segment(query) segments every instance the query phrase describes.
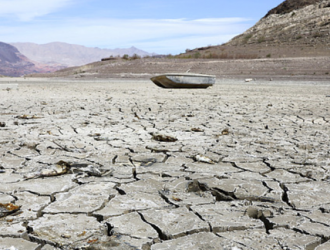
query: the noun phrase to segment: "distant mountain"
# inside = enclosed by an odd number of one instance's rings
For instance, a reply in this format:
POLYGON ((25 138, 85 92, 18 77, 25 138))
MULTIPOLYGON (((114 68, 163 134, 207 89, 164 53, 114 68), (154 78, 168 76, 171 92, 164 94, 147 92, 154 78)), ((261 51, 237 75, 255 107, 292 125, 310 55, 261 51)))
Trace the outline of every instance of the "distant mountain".
POLYGON ((70 44, 59 42, 55 42, 46 44, 24 43, 10 43, 14 46, 22 53, 32 60, 41 63, 51 65, 60 65, 68 67, 73 66, 79 66, 94 62, 99 61, 103 58, 111 56, 122 56, 126 54, 130 56, 136 54, 140 56, 150 56, 153 54, 138 49, 134 47, 129 48, 125 49, 104 49, 87 47, 79 45, 70 44))
POLYGON ((25 56, 18 51, 14 46, 1 42, 0 43, 0 75, 16 77, 21 76, 26 74, 37 73, 42 73, 51 72, 57 69, 50 70, 49 68, 47 69, 42 67, 42 65, 37 65, 35 64, 25 56))
POLYGON ((330 23, 330 0, 286 0, 278 6, 269 11, 263 18, 252 27, 243 33, 235 37, 227 43, 219 46, 210 46, 201 48, 197 48, 180 55, 180 57, 197 57, 227 59, 242 59, 265 58, 303 57, 326 56, 330 56, 330 41, 329 37, 330 23))

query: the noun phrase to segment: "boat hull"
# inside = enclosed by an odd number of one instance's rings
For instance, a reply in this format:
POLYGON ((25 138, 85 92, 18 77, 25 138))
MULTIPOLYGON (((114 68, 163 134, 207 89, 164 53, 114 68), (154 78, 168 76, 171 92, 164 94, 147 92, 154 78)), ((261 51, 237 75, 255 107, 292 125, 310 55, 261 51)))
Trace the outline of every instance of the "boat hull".
POLYGON ((190 74, 186 73, 182 74, 170 73, 172 74, 167 74, 161 75, 151 78, 151 82, 152 81, 158 86, 164 88, 206 88, 211 86, 215 84, 216 77, 212 75, 194 74, 190 74))

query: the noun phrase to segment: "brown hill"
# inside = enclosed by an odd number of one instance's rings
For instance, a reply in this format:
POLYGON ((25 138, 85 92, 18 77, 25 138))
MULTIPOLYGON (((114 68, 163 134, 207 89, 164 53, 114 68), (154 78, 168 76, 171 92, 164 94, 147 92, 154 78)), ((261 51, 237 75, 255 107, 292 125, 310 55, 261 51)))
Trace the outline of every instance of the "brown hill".
POLYGON ((242 34, 237 36, 227 43, 219 46, 211 46, 192 50, 180 55, 179 57, 232 59, 239 58, 265 58, 302 57, 325 56, 330 56, 330 52, 329 48, 330 42, 330 0, 287 0, 272 10, 254 26, 246 31, 242 34))

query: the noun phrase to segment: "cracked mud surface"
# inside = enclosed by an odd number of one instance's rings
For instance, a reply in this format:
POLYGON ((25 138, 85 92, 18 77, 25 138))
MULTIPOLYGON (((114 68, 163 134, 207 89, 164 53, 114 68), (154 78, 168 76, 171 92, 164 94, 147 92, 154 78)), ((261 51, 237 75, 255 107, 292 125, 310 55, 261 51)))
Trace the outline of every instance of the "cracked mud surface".
POLYGON ((255 82, 245 83, 241 80, 222 80, 210 89, 160 89, 149 81, 135 80, 114 80, 107 82, 71 82, 21 79, 17 82, 0 81, 0 249, 48 250, 59 249, 224 249, 232 250, 267 249, 330 249, 330 84, 326 82, 255 82))

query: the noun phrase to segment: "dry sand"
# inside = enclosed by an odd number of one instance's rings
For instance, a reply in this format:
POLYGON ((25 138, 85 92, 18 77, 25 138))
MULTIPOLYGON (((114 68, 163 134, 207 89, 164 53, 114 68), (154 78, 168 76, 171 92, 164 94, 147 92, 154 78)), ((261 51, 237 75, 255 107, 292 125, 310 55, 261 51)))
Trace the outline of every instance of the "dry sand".
POLYGON ((0 78, 0 249, 189 249, 318 249, 329 249, 330 229, 330 140, 330 81, 254 81, 247 83, 242 79, 219 79, 214 87, 207 89, 162 89, 147 80, 58 81, 47 79, 0 78), (162 136, 174 139, 170 142, 154 140, 162 136))

